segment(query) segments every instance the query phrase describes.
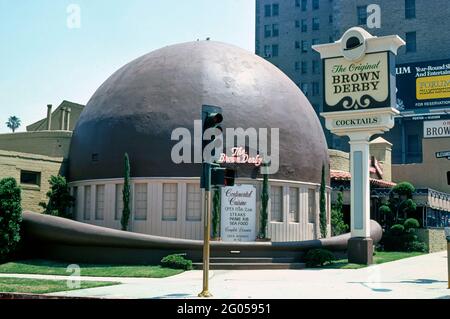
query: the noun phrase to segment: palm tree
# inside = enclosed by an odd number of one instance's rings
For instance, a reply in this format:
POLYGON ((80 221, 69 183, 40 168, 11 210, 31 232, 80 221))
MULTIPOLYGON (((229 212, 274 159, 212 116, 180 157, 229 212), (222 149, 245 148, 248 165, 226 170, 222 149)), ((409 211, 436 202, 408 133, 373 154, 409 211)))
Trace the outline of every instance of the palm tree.
POLYGON ((21 119, 15 116, 11 116, 6 123, 7 127, 11 129, 13 133, 14 133, 16 129, 20 127, 21 123, 21 119))

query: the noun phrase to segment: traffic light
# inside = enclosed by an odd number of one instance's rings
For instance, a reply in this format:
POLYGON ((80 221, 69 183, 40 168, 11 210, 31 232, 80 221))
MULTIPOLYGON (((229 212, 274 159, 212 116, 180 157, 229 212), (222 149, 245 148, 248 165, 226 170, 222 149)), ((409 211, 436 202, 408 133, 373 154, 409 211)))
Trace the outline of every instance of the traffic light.
POLYGON ((204 151, 207 146, 214 141, 218 131, 211 132, 213 135, 210 140, 206 139, 205 141, 205 132, 210 129, 215 129, 221 132, 223 131, 220 125, 223 120, 222 108, 216 106, 204 105, 202 107, 202 156, 203 162, 207 162, 211 163, 213 158, 209 155, 216 156, 214 147, 207 155, 205 159, 204 151))
POLYGON ((213 166, 211 172, 211 186, 234 186, 235 176, 235 170, 227 168, 217 167, 213 166))

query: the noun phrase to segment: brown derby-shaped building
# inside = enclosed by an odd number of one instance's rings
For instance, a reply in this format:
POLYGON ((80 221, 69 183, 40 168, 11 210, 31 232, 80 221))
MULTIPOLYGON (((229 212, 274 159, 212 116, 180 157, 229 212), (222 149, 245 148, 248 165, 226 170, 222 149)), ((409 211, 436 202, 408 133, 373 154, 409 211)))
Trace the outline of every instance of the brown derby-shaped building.
MULTIPOLYGON (((171 158, 172 147, 178 142, 171 140, 172 130, 181 127, 188 128, 194 138, 194 120, 200 120, 201 105, 215 105, 223 108, 223 128, 257 128, 279 128, 279 172, 271 176, 271 215, 274 221, 269 224, 269 236, 276 241, 316 239, 318 235, 319 188, 323 164, 328 178, 328 158, 326 141, 318 118, 309 102, 297 86, 283 72, 267 61, 242 49, 224 43, 209 41, 198 41, 169 46, 147 54, 125 65, 104 82, 87 104, 76 126, 71 143, 69 166, 69 181, 77 200, 75 211, 78 220, 107 227, 120 228, 121 194, 124 172, 124 153, 129 153, 133 186, 131 230, 154 235, 195 239, 202 239, 202 204, 199 186, 200 164, 175 164, 171 158)), ((257 212, 259 212, 260 180, 250 178, 244 169, 239 169, 238 183, 257 185, 257 212)))
POLYGON ((198 41, 169 46, 147 54, 125 65, 104 82, 87 104, 74 131, 71 147, 69 176, 71 181, 123 177, 123 156, 126 151, 130 155, 133 177, 190 177, 199 176, 199 165, 176 164, 171 161, 171 150, 176 141, 171 141, 171 132, 178 127, 186 127, 193 133, 193 121, 200 118, 201 104, 223 106, 223 127, 242 128, 280 128, 280 171, 273 178, 319 183, 321 178, 321 163, 328 163, 327 147, 320 123, 311 105, 295 84, 275 66, 261 58, 242 49, 223 43, 207 41, 198 41))

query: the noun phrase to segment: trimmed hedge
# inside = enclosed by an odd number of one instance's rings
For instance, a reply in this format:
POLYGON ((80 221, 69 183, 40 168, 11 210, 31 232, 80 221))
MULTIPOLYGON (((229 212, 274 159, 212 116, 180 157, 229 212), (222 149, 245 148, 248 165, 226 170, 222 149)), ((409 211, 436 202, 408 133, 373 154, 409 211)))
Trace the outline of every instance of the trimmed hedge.
POLYGON ((187 259, 182 255, 178 254, 173 254, 165 257, 161 260, 161 266, 169 268, 178 269, 189 270, 193 270, 192 261, 187 259))

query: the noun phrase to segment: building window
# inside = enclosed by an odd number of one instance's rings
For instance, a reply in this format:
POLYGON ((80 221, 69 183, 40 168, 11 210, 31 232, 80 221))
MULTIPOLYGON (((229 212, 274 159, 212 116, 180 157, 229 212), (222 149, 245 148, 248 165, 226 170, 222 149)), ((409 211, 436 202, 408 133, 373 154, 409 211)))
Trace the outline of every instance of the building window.
POLYGON ((177 184, 173 183, 163 184, 163 210, 162 219, 166 221, 176 221, 177 219, 177 184))
POLYGON ((318 10, 319 8, 319 0, 313 0, 312 2, 312 6, 313 10, 318 10))
POLYGON ((307 0, 302 0, 301 3, 301 9, 302 11, 306 11, 307 9, 307 0))
POLYGON ((308 189, 308 222, 311 223, 315 223, 316 221, 316 193, 315 189, 308 189))
POLYGON ((312 45, 316 45, 319 44, 319 39, 312 39, 312 45))
POLYGON ((307 63, 306 61, 302 61, 301 64, 301 73, 303 74, 307 74, 307 66, 308 68, 307 63))
POLYGON ((416 32, 407 32, 406 35, 406 51, 407 53, 412 52, 416 52, 417 48, 416 47, 416 32))
POLYGON ((272 36, 274 37, 278 37, 279 35, 279 25, 277 24, 273 24, 272 27, 272 36))
POLYGON ((271 5, 265 5, 264 8, 264 13, 265 11, 264 16, 266 17, 270 17, 271 15, 271 5))
POLYGON ((333 15, 329 15, 329 23, 332 24, 333 22, 333 15))
POLYGON ((279 52, 278 47, 278 45, 274 44, 276 45, 272 45, 272 55, 273 57, 277 57, 279 53, 278 50, 279 52))
POLYGON ((264 37, 266 38, 271 37, 271 26, 269 25, 264 25, 264 37))
POLYGON ((279 14, 279 4, 273 4, 272 7, 272 16, 278 16, 279 14))
POLYGON ((301 22, 301 32, 307 32, 307 21, 306 19, 302 19, 301 22))
POLYGON ((295 0, 295 7, 300 7, 300 0, 295 0))
POLYGON ((269 45, 265 45, 264 48, 264 57, 271 57, 271 46, 269 45))
POLYGON ((23 184, 40 186, 41 178, 41 174, 40 172, 28 171, 21 171, 20 179, 20 183, 23 184))
POLYGON ((412 19, 416 17, 416 11, 415 0, 405 0, 405 19, 412 19))
POLYGON ((312 62, 312 73, 314 74, 318 74, 320 73, 319 68, 319 61, 315 60, 313 61, 312 62))
POLYGON ((91 210, 91 186, 85 186, 84 189, 84 220, 90 220, 91 210))
POLYGON ((123 193, 124 185, 122 184, 116 184, 115 187, 115 220, 120 220, 122 215, 123 207, 123 193))
POLYGON ((319 95, 319 83, 317 82, 313 82, 312 85, 312 95, 315 96, 319 95))
POLYGON ((292 188, 289 188, 289 221, 298 223, 299 221, 299 189, 294 187, 290 187, 292 188))
POLYGON ((299 49, 300 47, 300 42, 299 41, 295 41, 295 45, 294 43, 295 49, 299 49))
POLYGON ((135 210, 134 219, 137 220, 146 220, 147 218, 147 196, 148 190, 147 184, 141 183, 139 184, 135 184, 135 210))
POLYGON ((270 189, 271 211, 271 221, 276 222, 281 222, 283 221, 282 206, 282 187, 280 186, 271 186, 270 189))
POLYGON ((420 143, 420 139, 418 135, 414 134, 410 135, 407 135, 407 153, 406 155, 407 159, 407 163, 415 163, 420 162, 421 158, 420 143))
POLYGON ((319 30, 319 18, 313 18, 312 21, 312 30, 315 31, 319 30))
POLYGON ((301 44, 302 52, 303 53, 307 53, 308 51, 309 46, 308 41, 304 40, 303 42, 302 40, 302 46, 301 44))
POLYGON ((295 20, 295 28, 300 28, 300 21, 299 20, 295 20))
POLYGON ((357 9, 357 24, 360 25, 366 25, 367 23, 367 6, 358 6, 357 9))
POLYGON ((201 193, 200 186, 197 184, 187 184, 187 205, 186 220, 189 221, 200 221, 201 219, 201 193))
POLYGON ((299 61, 295 61, 295 71, 299 71, 300 69, 300 62, 299 61))
POLYGON ((305 96, 308 96, 308 84, 306 83, 302 83, 301 85, 301 89, 305 96))
POLYGON ((97 185, 96 188, 96 198, 95 215, 95 219, 98 220, 103 220, 104 218, 105 190, 105 185, 97 185))

